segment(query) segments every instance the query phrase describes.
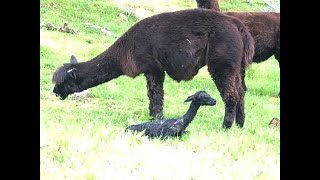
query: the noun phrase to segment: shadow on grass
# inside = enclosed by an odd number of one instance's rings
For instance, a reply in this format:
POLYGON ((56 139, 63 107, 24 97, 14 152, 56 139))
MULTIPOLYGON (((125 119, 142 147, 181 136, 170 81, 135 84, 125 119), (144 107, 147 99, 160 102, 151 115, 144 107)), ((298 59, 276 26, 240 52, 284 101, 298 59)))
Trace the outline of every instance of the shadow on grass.
POLYGON ((250 86, 252 87, 248 87, 246 94, 250 93, 250 95, 266 96, 275 97, 273 98, 278 98, 279 96, 280 88, 279 91, 276 91, 272 88, 268 88, 256 87, 250 86))

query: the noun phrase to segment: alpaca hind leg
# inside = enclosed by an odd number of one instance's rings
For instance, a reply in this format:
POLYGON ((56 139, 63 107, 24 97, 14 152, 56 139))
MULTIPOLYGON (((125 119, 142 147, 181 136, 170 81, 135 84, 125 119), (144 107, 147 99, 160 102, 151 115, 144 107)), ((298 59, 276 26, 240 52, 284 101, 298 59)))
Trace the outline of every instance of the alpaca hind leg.
POLYGON ((154 74, 149 73, 145 73, 145 75, 147 82, 147 94, 149 98, 150 101, 149 106, 149 115, 155 120, 163 119, 163 99, 164 93, 163 86, 165 75, 164 71, 160 73, 154 74))
POLYGON ((242 77, 241 80, 239 75, 236 79, 236 85, 238 88, 238 94, 239 96, 238 101, 236 107, 236 123, 238 127, 242 128, 244 124, 245 117, 244 108, 244 99, 245 93, 243 89, 243 86, 239 85, 241 84, 242 77))
POLYGON ((245 82, 245 72, 246 74, 245 69, 246 68, 242 68, 241 71, 242 85, 244 91, 247 91, 247 88, 245 82))
POLYGON ((225 107, 225 112, 223 124, 223 128, 231 128, 232 125, 235 118, 236 112, 236 107, 238 100, 238 92, 235 83, 235 76, 233 70, 228 67, 225 68, 222 66, 217 65, 213 66, 208 65, 208 69, 219 91, 223 101, 224 101, 225 107))
POLYGON ((225 114, 223 124, 223 128, 227 128, 225 129, 231 128, 232 125, 235 117, 235 110, 236 110, 235 106, 235 102, 233 101, 225 101, 225 114))

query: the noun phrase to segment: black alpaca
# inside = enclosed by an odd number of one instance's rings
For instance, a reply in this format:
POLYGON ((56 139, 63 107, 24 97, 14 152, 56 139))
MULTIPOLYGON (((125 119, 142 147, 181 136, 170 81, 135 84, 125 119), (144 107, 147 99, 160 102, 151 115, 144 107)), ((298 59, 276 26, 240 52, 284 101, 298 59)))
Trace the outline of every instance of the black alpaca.
POLYGON ((145 131, 144 134, 145 135, 149 137, 158 137, 163 138, 167 137, 180 136, 185 132, 185 130, 194 118, 200 106, 205 105, 213 106, 216 104, 216 100, 211 97, 208 93, 204 91, 200 91, 189 97, 184 101, 187 102, 192 101, 188 110, 182 117, 173 119, 161 120, 158 121, 141 123, 142 124, 131 125, 126 128, 126 131, 131 130, 131 132, 138 132, 145 131))
POLYGON ((133 26, 112 45, 106 50, 89 61, 78 63, 74 56, 71 57, 71 63, 66 63, 55 71, 53 75, 53 81, 55 85, 53 92, 62 99, 75 92, 80 92, 86 89, 91 88, 116 78, 123 74, 133 78, 142 73, 145 75, 147 82, 147 94, 150 100, 149 107, 150 115, 156 119, 163 119, 163 98, 164 94, 163 85, 165 76, 165 72, 173 79, 179 82, 191 80, 203 66, 207 65, 210 74, 216 85, 225 104, 225 111, 223 127, 230 128, 234 120, 239 127, 243 127, 245 118, 244 107, 244 91, 241 83, 241 69, 248 67, 251 62, 254 51, 254 42, 250 34, 244 25, 237 19, 218 12, 198 8, 190 10, 184 10, 159 14, 142 20, 133 26))
MULTIPOLYGON (((247 27, 255 42, 255 52, 251 62, 258 63, 262 62, 268 59, 273 55, 278 62, 280 67, 280 13, 274 12, 237 12, 225 11, 224 14, 232 16, 237 18, 243 22, 246 27, 247 27)), ((211 10, 220 11, 219 0, 196 0, 198 8, 211 9, 211 10)), ((245 70, 242 73, 242 82, 245 90, 246 90, 245 79, 245 70)), ((280 96, 280 91, 278 95, 280 96)))

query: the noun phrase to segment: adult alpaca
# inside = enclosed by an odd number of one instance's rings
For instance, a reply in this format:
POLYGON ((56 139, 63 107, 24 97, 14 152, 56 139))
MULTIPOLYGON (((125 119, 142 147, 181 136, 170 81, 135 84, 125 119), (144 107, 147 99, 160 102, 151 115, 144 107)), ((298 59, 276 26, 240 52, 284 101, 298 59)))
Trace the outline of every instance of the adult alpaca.
POLYGON ((237 19, 215 11, 200 9, 191 9, 159 14, 142 20, 134 25, 112 45, 108 49, 87 62, 78 63, 75 57, 71 55, 71 63, 66 63, 55 71, 52 79, 55 84, 53 92, 64 100, 70 93, 79 92, 98 85, 116 78, 123 74, 133 78, 142 73, 145 75, 147 82, 147 94, 150 100, 149 107, 150 115, 156 119, 163 119, 163 94, 164 96, 163 84, 165 76, 165 72, 173 79, 179 82, 183 80, 187 81, 192 79, 204 65, 208 65, 208 70, 216 85, 225 104, 225 111, 223 127, 227 128, 231 128, 234 118, 239 127, 243 127, 245 118, 244 107, 244 91, 241 84, 241 68, 249 67, 254 51, 254 42, 250 34, 244 25, 237 19))
MULTIPOLYGON (((223 12, 223 13, 240 19, 243 23, 247 27, 253 38, 255 42, 255 52, 253 57, 252 62, 259 63, 269 59, 273 54, 275 58, 279 63, 279 69, 280 67, 280 13, 272 12, 229 12, 223 12)), ((196 0, 198 9, 199 8, 215 10, 220 12, 219 0, 196 0)), ((246 91, 245 80, 245 70, 242 73, 242 80, 244 88, 246 91)), ((279 94, 280 97, 280 91, 279 94)))

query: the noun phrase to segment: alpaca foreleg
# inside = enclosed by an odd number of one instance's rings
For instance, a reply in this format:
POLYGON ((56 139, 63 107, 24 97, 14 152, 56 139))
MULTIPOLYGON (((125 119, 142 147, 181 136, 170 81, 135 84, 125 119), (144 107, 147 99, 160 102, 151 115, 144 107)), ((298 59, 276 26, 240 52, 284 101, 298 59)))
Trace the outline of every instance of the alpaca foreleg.
POLYGON ((149 115, 155 120, 163 119, 163 99, 164 93, 163 86, 165 75, 164 71, 160 73, 154 74, 149 73, 145 73, 145 75, 147 82, 147 94, 150 101, 149 106, 149 115))

